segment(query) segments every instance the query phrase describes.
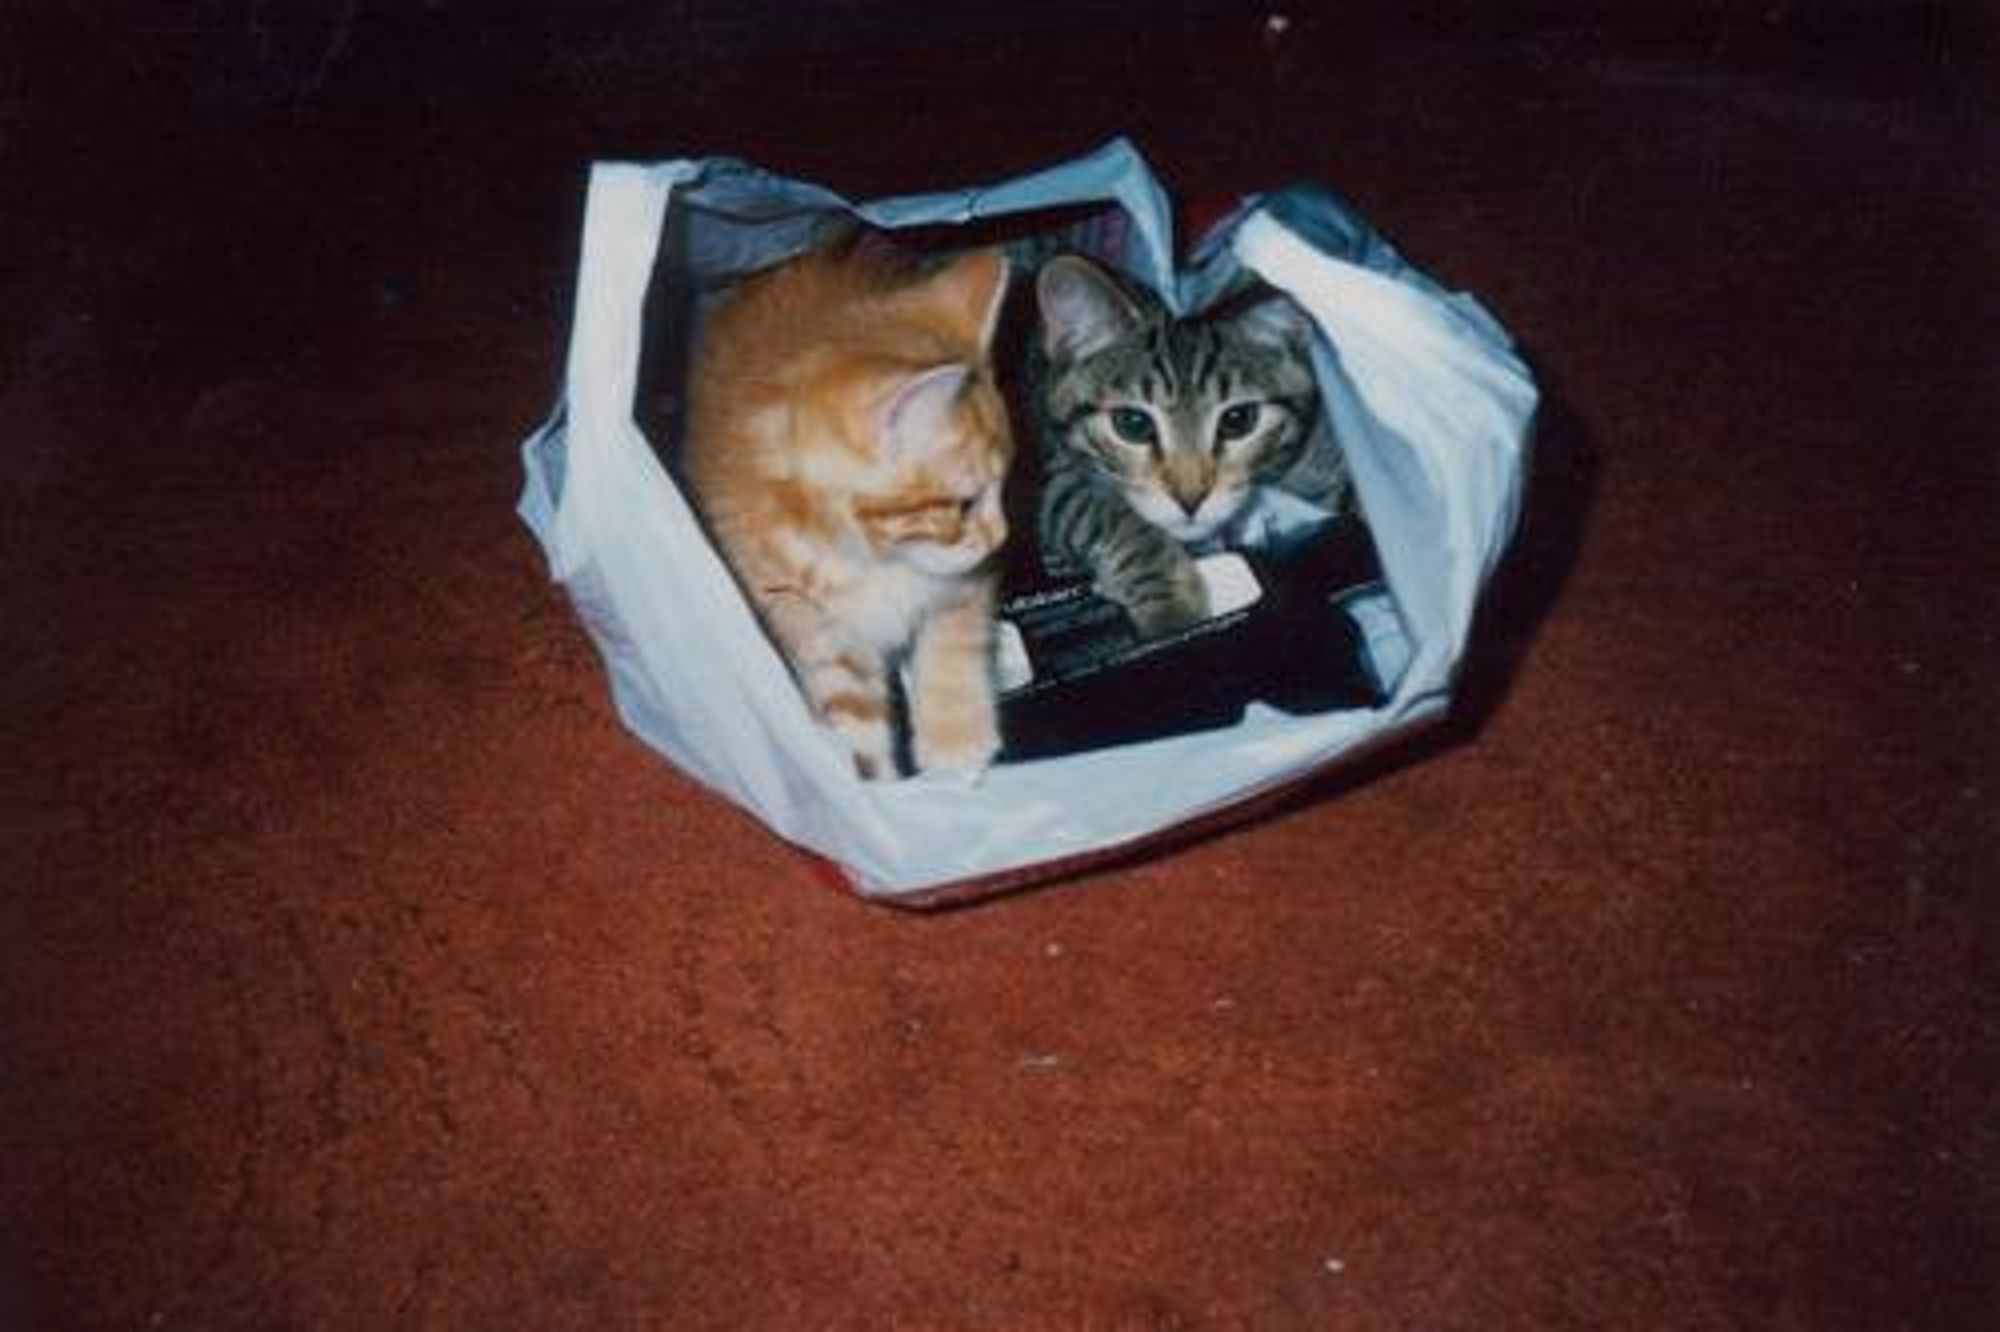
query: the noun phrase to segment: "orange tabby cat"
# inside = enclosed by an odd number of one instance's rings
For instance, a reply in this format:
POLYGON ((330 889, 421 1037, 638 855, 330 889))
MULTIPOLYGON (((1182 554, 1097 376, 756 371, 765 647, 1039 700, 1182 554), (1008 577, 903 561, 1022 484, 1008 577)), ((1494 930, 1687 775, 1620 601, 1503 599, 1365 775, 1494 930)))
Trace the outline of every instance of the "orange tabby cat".
POLYGON ((844 739, 862 776, 878 779, 897 772, 890 674, 907 661, 909 752, 918 770, 983 771, 999 748, 990 657, 997 551, 1006 535, 1000 492, 1014 443, 990 367, 990 348, 1008 274, 999 250, 972 252, 926 274, 911 273, 849 242, 813 252, 744 281, 708 316, 692 369, 684 472, 714 539, 816 713, 844 739))

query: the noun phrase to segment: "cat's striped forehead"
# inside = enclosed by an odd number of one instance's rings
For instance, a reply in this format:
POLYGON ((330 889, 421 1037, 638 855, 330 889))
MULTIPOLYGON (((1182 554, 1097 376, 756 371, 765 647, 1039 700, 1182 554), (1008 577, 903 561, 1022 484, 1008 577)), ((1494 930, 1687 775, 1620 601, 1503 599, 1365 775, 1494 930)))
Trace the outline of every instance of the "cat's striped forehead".
POLYGON ((1064 368, 1050 388, 1057 407, 1128 399, 1170 407, 1194 406, 1242 397, 1290 397, 1311 389, 1310 371, 1295 353, 1249 336, 1228 320, 1173 320, 1162 317, 1148 321, 1124 338, 1064 368))

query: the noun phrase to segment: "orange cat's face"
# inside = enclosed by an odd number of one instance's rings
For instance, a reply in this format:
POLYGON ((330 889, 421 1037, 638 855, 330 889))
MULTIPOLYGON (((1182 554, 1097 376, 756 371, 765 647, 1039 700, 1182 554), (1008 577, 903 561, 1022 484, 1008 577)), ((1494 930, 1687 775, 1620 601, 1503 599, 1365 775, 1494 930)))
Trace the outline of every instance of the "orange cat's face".
POLYGON ((868 469, 852 494, 852 510, 858 525, 880 557, 899 560, 927 573, 944 576, 970 572, 999 550, 1008 533, 1000 495, 1013 444, 999 392, 983 373, 953 365, 912 376, 891 391, 888 402, 875 412, 874 453, 884 463, 868 469))
POLYGON ((739 571, 758 586, 830 585, 864 579, 870 566, 898 567, 945 579, 981 569, 1007 537, 1000 490, 1015 450, 1007 410, 994 378, 990 346, 1006 288, 1007 264, 998 249, 963 254, 923 276, 830 247, 752 279, 711 318, 705 330, 687 464, 707 518, 739 571))

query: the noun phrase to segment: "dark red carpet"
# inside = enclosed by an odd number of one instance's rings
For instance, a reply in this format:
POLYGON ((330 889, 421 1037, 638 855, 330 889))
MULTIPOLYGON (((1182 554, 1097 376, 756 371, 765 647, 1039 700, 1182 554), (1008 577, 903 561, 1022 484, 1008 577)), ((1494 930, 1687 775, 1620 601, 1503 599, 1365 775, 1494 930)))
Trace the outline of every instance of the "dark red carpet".
POLYGON ((2000 851, 2000 386, 1995 363, 2000 144, 1981 25, 1944 9, 1713 4, 1614 25, 1576 5, 1416 22, 1293 18, 1276 41, 1243 6, 1083 4, 894 21, 891 7, 577 5, 509 19, 470 5, 328 4, 21 6, 0 20, 0 626, 0 1327, 22 1328, 1968 1329, 2000 1325, 1994 895, 2000 851), (518 441, 549 404, 562 351, 585 162, 728 151, 862 195, 1006 176, 1078 151, 1127 131, 1191 201, 1315 176, 1344 193, 1423 266, 1482 295, 1523 341, 1550 399, 1527 526, 1492 600, 1457 726, 1251 826, 1148 861, 958 913, 906 915, 832 894, 785 848, 656 759, 616 725, 595 658, 514 514, 518 441))

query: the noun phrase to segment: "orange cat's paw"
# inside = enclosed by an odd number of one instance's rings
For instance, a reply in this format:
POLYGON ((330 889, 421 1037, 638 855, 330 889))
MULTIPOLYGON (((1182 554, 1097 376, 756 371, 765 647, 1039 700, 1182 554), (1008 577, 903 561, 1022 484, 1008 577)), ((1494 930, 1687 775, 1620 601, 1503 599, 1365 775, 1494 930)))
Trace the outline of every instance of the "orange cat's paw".
POLYGON ((848 752, 858 775, 866 780, 890 780, 898 776, 893 737, 886 718, 836 715, 829 719, 829 728, 839 739, 848 752))
POLYGON ((975 718, 969 717, 957 719, 949 725, 935 723, 919 730, 913 738, 913 758, 921 772, 947 772, 976 777, 991 766, 1000 749, 1000 739, 994 718, 989 714, 975 718))

